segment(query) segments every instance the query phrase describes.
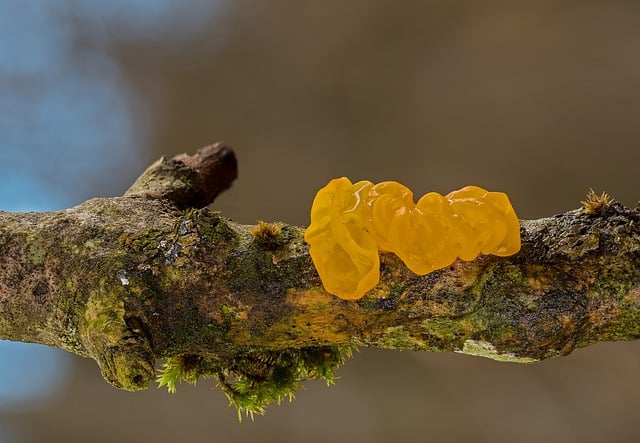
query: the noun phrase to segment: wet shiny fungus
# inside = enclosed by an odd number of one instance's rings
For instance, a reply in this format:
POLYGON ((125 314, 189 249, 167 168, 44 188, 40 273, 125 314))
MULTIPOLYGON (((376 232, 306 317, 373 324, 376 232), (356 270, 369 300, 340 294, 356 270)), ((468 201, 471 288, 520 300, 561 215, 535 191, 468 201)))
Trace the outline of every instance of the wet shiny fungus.
POLYGON ((310 246, 310 254, 326 291, 344 299, 359 299, 379 283, 379 250, 395 253, 413 273, 421 275, 449 266, 458 258, 469 261, 481 254, 508 256, 517 253, 520 248, 520 223, 506 194, 499 192, 491 192, 476 186, 468 186, 443 196, 433 192, 426 194, 414 203, 412 192, 402 184, 392 181, 375 184, 368 181, 354 183, 344 177, 332 180, 316 194, 311 211, 311 223, 305 234, 305 240, 310 246))

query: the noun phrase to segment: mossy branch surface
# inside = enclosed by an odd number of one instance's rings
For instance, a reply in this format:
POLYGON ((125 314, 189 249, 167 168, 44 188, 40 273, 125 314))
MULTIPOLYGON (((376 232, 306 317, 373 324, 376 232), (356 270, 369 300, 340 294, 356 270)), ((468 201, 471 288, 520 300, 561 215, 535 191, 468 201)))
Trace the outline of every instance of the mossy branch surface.
POLYGON ((548 218, 522 221, 522 251, 508 258, 484 256, 470 262, 458 261, 448 268, 419 277, 411 272, 392 254, 381 256, 381 283, 360 300, 346 301, 324 292, 303 239, 304 229, 283 224, 240 225, 205 207, 235 179, 235 158, 229 148, 217 143, 193 155, 160 160, 150 167, 123 197, 91 200, 65 211, 38 213, 0 213, 0 338, 45 344, 96 359, 107 382, 128 390, 145 389, 155 376, 156 359, 168 359, 160 382, 172 389, 179 380, 193 382, 201 375, 214 376, 234 404, 247 413, 262 412, 267 403, 289 397, 304 378, 333 380, 334 372, 353 347, 370 346, 391 349, 461 352, 505 361, 532 362, 570 353, 575 348, 602 341, 640 339, 640 211, 607 201, 548 218))

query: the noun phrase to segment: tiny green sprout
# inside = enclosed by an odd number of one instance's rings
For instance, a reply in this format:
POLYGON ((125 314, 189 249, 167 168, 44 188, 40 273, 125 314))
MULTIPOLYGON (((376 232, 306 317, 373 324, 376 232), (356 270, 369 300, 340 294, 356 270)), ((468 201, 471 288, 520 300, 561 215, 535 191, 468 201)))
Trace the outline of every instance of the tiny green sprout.
POLYGON ((157 380, 159 384, 159 388, 166 386, 169 393, 175 393, 177 383, 183 381, 195 385, 200 375, 204 375, 202 358, 194 355, 186 354, 181 356, 167 358, 166 362, 164 363, 157 380))
POLYGON ((284 242, 282 234, 282 226, 279 224, 270 223, 260 220, 256 226, 251 231, 256 241, 263 247, 268 250, 274 250, 280 247, 284 242))
POLYGON ((611 205, 616 199, 613 198, 604 191, 599 196, 591 187, 587 194, 586 200, 580 202, 583 207, 582 212, 585 214, 595 214, 601 211, 611 205))

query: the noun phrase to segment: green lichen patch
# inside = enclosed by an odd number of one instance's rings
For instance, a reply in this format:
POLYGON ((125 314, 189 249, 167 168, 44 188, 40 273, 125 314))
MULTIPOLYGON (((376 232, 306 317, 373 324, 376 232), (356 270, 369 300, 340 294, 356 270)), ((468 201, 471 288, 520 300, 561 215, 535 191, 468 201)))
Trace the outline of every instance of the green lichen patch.
POLYGON ((438 317, 427 319, 421 322, 422 334, 425 338, 429 337, 431 342, 434 344, 436 349, 443 349, 452 350, 458 343, 462 343, 465 337, 469 337, 472 332, 477 326, 473 321, 467 318, 454 318, 438 317))
POLYGON ((46 251, 42 245, 35 242, 30 245, 29 252, 29 258, 32 264, 37 266, 45 264, 44 263, 46 251))
POLYGON ((493 344, 480 340, 466 340, 463 345, 463 349, 456 352, 474 356, 489 358, 501 362, 526 363, 533 363, 539 360, 528 357, 520 357, 510 353, 499 353, 493 344))

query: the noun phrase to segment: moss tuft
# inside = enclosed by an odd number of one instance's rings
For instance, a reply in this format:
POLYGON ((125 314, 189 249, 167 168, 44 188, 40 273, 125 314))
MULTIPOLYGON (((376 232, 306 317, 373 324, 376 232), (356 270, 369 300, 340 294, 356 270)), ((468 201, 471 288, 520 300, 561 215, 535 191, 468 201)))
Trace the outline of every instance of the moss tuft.
POLYGON ((590 188, 587 194, 586 200, 580 201, 583 206, 582 212, 585 214, 596 214, 600 212, 611 205, 615 200, 605 192, 599 195, 591 188, 590 188))
POLYGON ((270 223, 260 220, 256 226, 250 230, 256 241, 264 248, 268 250, 276 250, 284 244, 284 239, 282 233, 282 226, 279 224, 270 223))
POLYGON ((175 357, 168 358, 164 364, 157 379, 160 387, 167 387, 168 392, 175 393, 177 383, 183 381, 195 385, 198 379, 202 374, 203 376, 212 375, 215 371, 215 367, 204 359, 196 355, 190 354, 186 354, 175 357))
POLYGON ((166 386, 169 392, 175 392, 177 383, 184 381, 194 385, 200 376, 208 377, 213 376, 218 380, 218 384, 233 406, 237 408, 239 420, 243 414, 253 418, 254 414, 264 414, 266 406, 272 403, 280 404, 283 399, 293 399, 295 392, 304 380, 311 379, 323 380, 329 385, 334 383, 336 369, 344 363, 352 354, 352 347, 345 345, 343 346, 313 347, 279 350, 252 349, 235 355, 224 362, 214 362, 195 355, 184 355, 167 359, 158 378, 159 387, 166 386))

